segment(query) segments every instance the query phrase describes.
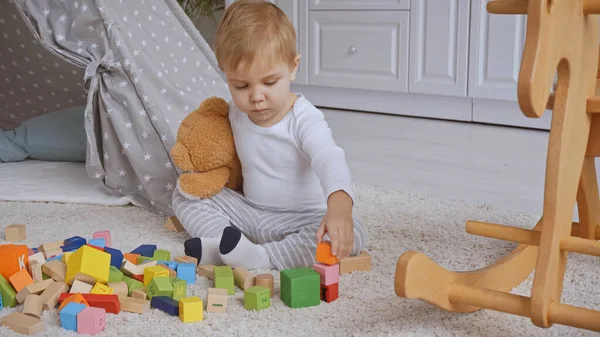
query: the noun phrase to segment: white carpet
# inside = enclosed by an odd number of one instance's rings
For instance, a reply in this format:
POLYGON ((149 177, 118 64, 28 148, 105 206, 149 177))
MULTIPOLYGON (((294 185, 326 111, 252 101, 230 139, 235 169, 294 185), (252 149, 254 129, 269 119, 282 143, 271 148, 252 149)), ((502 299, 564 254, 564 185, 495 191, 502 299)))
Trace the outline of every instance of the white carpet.
MULTIPOLYGON (((100 336, 403 336, 596 336, 596 333, 559 325, 546 329, 537 328, 526 318, 485 310, 469 314, 447 313, 421 301, 398 298, 394 292, 394 277, 396 260, 404 251, 412 249, 424 252, 443 266, 455 270, 470 270, 488 265, 512 249, 514 245, 499 241, 465 234, 465 221, 471 219, 530 227, 537 221, 538 216, 500 212, 486 205, 478 206, 456 201, 439 200, 407 192, 389 190, 357 185, 357 211, 368 226, 370 236, 369 249, 374 263, 372 272, 341 276, 340 284, 340 298, 332 303, 304 309, 290 309, 276 296, 270 309, 259 312, 251 312, 243 309, 243 293, 238 289, 230 299, 227 313, 217 314, 204 313, 205 321, 196 323, 181 323, 178 317, 170 317, 154 309, 151 313, 141 316, 132 313, 108 314, 106 329, 100 336)), ((144 243, 153 243, 164 249, 170 250, 174 256, 182 253, 186 234, 168 232, 162 228, 163 218, 134 207, 112 207, 34 203, 0 202, 0 227, 13 223, 27 223, 29 237, 25 243, 31 246, 76 235, 88 237, 96 230, 111 229, 116 248, 128 251, 144 243)), ((597 258, 572 254, 569 260, 563 303, 600 310, 600 287, 597 280, 600 269, 597 258)), ((77 336, 60 329, 57 311, 44 311, 46 330, 37 336, 77 336)), ((199 278, 196 284, 188 287, 188 293, 206 299, 206 289, 211 284, 206 278, 199 278)), ((531 276, 513 292, 528 296, 532 280, 531 276)), ((0 327, 0 336, 11 335, 6 328, 0 327)), ((275 272, 277 293, 279 285, 279 274, 275 272)), ((4 315, 15 309, 4 309, 0 314, 4 315)))
POLYGON ((0 201, 32 201, 66 203, 103 205, 110 206, 130 204, 130 198, 123 196, 113 195, 104 188, 101 181, 88 177, 85 167, 85 163, 67 162, 54 162, 34 160, 25 160, 25 161, 0 164, 0 201))

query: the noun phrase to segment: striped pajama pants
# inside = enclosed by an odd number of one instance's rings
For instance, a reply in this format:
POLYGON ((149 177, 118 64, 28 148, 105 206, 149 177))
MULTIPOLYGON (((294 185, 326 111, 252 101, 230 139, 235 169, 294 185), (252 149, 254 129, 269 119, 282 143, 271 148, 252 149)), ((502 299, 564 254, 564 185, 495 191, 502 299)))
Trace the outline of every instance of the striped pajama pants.
MULTIPOLYGON (((249 201, 242 195, 225 187, 221 192, 209 199, 191 200, 181 195, 177 188, 173 194, 173 211, 185 229, 191 237, 203 238, 208 237, 220 237, 225 227, 232 226, 238 228, 251 242, 262 245, 266 250, 274 266, 280 270, 301 267, 310 267, 315 263, 316 251, 316 233, 325 214, 326 210, 313 209, 301 210, 278 209, 259 206, 249 201)), ((358 219, 354 216, 354 244, 351 256, 357 255, 365 248, 367 237, 366 229, 358 219)))

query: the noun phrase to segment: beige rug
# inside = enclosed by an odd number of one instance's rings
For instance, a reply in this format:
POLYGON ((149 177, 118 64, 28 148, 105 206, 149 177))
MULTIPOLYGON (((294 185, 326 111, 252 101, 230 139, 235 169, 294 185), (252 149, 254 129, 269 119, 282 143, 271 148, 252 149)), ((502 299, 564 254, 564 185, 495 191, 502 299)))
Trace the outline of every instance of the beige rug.
MULTIPOLYGON (((143 315, 122 312, 118 315, 108 314, 106 330, 99 336, 457 336, 598 336, 592 332, 556 325, 549 329, 537 328, 526 318, 485 310, 469 314, 458 314, 441 311, 424 302, 400 298, 395 295, 393 286, 396 260, 405 250, 417 250, 425 253, 443 266, 455 270, 470 270, 488 265, 512 249, 514 245, 499 241, 465 234, 465 221, 471 219, 530 227, 539 219, 537 215, 515 214, 498 211, 486 205, 478 206, 456 201, 440 200, 407 192, 357 185, 357 211, 368 226, 370 235, 369 248, 374 263, 372 272, 341 276, 340 284, 340 298, 332 303, 304 309, 291 309, 284 305, 278 297, 273 298, 272 308, 259 312, 246 311, 243 307, 243 294, 239 289, 230 297, 228 313, 216 314, 204 313, 204 321, 196 323, 183 323, 176 317, 171 317, 155 309, 150 313, 143 315)), ((182 254, 186 234, 168 232, 162 228, 163 217, 132 207, 114 207, 59 204, 0 202, 0 228, 12 223, 27 223, 28 237, 25 243, 31 246, 76 235, 89 238, 95 230, 108 229, 112 231, 115 247, 127 251, 145 243, 157 244, 159 248, 171 250, 173 255, 182 254)), ((564 303, 600 310, 599 262, 597 258, 572 254, 565 283, 564 303)), ((61 329, 56 309, 44 312, 43 319, 46 323, 46 330, 36 336, 77 336, 61 329)), ((211 283, 206 278, 198 278, 197 283, 188 287, 188 293, 206 299, 206 292, 211 283)), ((513 292, 529 296, 531 276, 513 292)), ((14 335, 4 327, 0 327, 0 336, 14 335)), ((4 316, 14 309, 0 310, 0 316, 4 316)), ((279 273, 273 272, 278 290, 279 273)))

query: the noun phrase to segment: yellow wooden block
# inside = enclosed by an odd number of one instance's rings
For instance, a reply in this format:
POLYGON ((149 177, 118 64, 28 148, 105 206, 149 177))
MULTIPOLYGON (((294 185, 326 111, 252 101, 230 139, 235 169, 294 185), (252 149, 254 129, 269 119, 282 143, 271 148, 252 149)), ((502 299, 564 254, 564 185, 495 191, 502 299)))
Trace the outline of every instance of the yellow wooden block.
POLYGON ((90 292, 90 294, 111 294, 113 293, 113 289, 108 286, 108 285, 98 282, 94 285, 94 286, 90 292))
POLYGON ((68 264, 69 258, 73 253, 74 252, 66 252, 62 255, 61 259, 62 261, 65 265, 68 264))
POLYGON ((183 298, 179 299, 179 316, 182 322, 195 322, 203 320, 203 302, 199 297, 195 296, 183 298))
POLYGON ((161 266, 159 265, 155 265, 157 266, 148 267, 144 269, 144 286, 147 286, 154 277, 170 277, 169 275, 169 271, 161 266))
POLYGON ((71 254, 68 261, 65 279, 67 284, 71 285, 76 278, 83 280, 101 282, 105 283, 108 282, 111 258, 111 255, 103 251, 84 245, 71 254))

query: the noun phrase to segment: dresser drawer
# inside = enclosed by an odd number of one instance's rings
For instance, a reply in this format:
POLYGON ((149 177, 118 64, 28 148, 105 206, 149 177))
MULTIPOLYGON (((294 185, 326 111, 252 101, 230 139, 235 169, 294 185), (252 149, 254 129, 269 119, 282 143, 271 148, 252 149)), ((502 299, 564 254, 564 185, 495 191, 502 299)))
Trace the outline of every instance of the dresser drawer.
POLYGON ((406 10, 410 9, 410 0, 310 0, 310 10, 406 10))
POLYGON ((327 86, 400 92, 408 92, 409 22, 409 11, 311 11, 309 15, 309 84, 327 86))

